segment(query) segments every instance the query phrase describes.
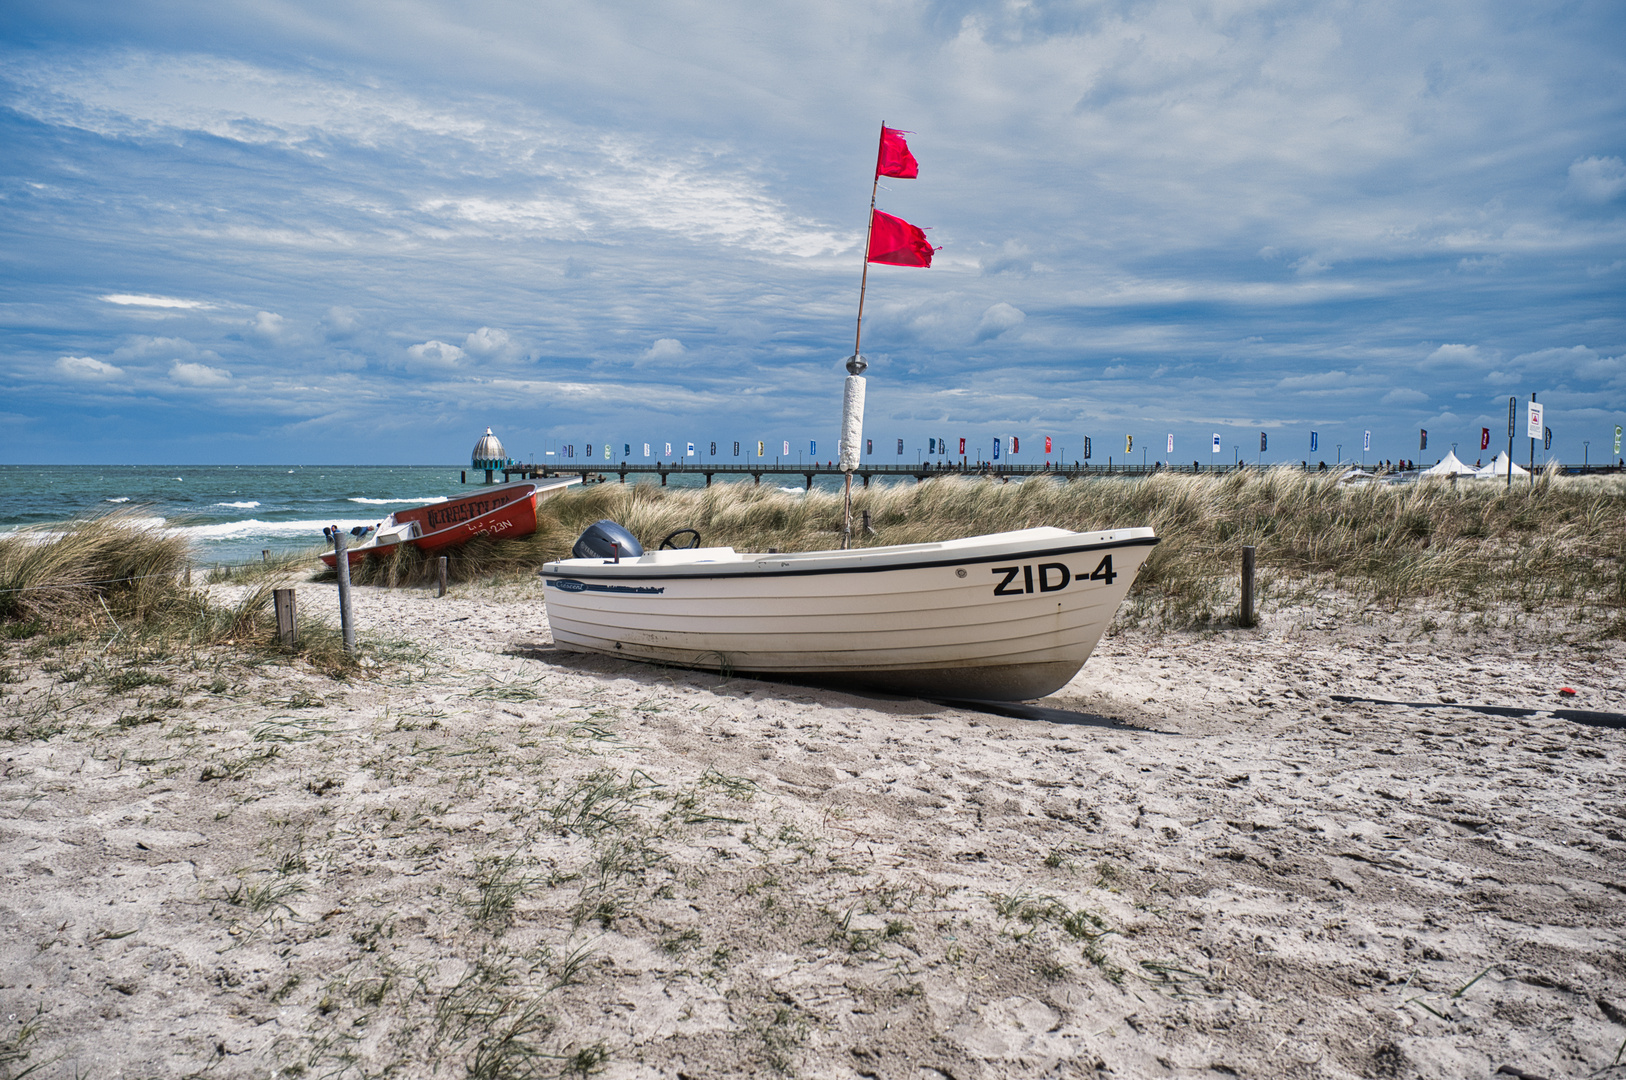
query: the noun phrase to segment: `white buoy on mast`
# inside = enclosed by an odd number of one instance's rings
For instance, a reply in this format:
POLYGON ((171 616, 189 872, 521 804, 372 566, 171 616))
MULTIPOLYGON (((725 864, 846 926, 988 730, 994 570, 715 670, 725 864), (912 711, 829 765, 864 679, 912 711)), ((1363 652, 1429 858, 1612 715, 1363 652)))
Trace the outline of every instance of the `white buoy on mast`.
POLYGON ((849 547, 852 530, 851 493, 852 474, 860 465, 866 382, 861 373, 867 368, 867 362, 856 352, 845 362, 848 373, 844 385, 843 417, 839 447, 840 453, 840 467, 844 474, 844 509, 843 548, 849 547))

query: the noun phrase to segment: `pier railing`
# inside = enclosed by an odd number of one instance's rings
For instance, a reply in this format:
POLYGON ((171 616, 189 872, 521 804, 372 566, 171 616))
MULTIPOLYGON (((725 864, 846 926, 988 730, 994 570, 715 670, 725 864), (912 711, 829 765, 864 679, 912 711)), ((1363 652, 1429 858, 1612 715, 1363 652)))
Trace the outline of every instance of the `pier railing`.
MULTIPOLYGON (((1288 467, 1307 472, 1333 472, 1362 466, 1357 462, 1333 463, 1282 463, 1184 464, 1059 463, 1033 464, 919 462, 898 464, 860 466, 853 474, 866 488, 872 478, 911 478, 919 482, 942 476, 982 476, 1006 481, 1036 476, 1048 476, 1069 480, 1108 477, 1144 477, 1166 472, 1193 475, 1223 475, 1240 471, 1288 467)), ((505 481, 550 476, 580 475, 584 482, 616 476, 624 484, 629 476, 658 476, 663 487, 670 476, 700 476, 709 487, 714 476, 750 476, 756 484, 765 476, 800 476, 810 490, 816 477, 844 475, 834 463, 657 462, 639 463, 624 461, 593 464, 534 464, 512 463, 500 470, 505 481)), ((1622 470, 1616 465, 1582 467, 1569 465, 1559 467, 1563 475, 1618 473, 1622 470)), ((1417 469, 1404 472, 1377 473, 1388 478, 1411 479, 1418 476, 1417 469)), ((1377 465, 1366 467, 1375 472, 1377 465)))

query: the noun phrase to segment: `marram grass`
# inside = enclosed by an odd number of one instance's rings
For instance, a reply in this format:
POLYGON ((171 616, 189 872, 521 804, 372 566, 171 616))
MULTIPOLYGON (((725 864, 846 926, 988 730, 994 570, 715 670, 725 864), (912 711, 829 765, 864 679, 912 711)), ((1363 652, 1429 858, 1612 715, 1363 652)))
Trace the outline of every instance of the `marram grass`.
MULTIPOLYGON (((107 652, 237 643, 277 651, 270 603, 273 587, 288 583, 289 563, 259 569, 250 575, 252 587, 233 605, 211 603, 205 590, 186 584, 190 555, 185 538, 150 527, 140 509, 124 509, 0 537, 0 623, 9 638, 27 638, 47 629, 64 638, 105 635, 107 652)), ((335 630, 314 619, 302 619, 298 652, 320 667, 336 673, 351 666, 335 630)))
MULTIPOLYGON (((1426 481, 1408 485, 1340 485, 1334 476, 1283 468, 1212 476, 1165 473, 1144 479, 1102 478, 1068 482, 1039 476, 1020 483, 958 476, 854 490, 854 527, 867 509, 875 533, 854 537, 855 546, 928 542, 1039 525, 1085 530, 1150 525, 1161 539, 1130 593, 1134 612, 1161 625, 1189 626, 1233 619, 1240 548, 1256 546, 1261 580, 1282 595, 1296 587, 1327 586, 1384 605, 1429 597, 1474 611, 1509 602, 1527 610, 1555 603, 1588 613, 1616 636, 1626 635, 1626 478, 1565 478, 1543 473, 1532 483, 1426 481)), ((567 491, 542 503, 539 532, 523 540, 471 543, 447 553, 452 582, 528 577, 548 559, 563 557, 586 525, 606 517, 626 525, 648 548, 679 528, 698 528, 707 544, 747 551, 828 549, 839 546, 843 511, 840 493, 795 493, 741 482, 688 490, 610 483, 567 491)), ((435 580, 435 559, 409 548, 358 565, 352 576, 360 584, 423 585, 435 580)))

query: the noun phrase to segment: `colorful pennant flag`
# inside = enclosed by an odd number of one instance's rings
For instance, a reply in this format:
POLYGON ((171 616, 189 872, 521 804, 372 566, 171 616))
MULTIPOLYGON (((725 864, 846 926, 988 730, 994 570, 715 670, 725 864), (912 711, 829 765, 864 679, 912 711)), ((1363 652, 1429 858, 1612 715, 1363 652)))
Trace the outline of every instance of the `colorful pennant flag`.
POLYGON ((918 164, 908 147, 904 136, 906 132, 890 128, 882 125, 876 170, 876 175, 897 178, 918 178, 918 164))
POLYGON ((867 258, 867 262, 903 266, 930 267, 934 250, 927 240, 922 229, 899 218, 874 209, 867 258))
POLYGON ((1052 451, 1052 442, 1051 437, 1047 436, 1044 439, 1045 454, 1050 454, 1052 451))

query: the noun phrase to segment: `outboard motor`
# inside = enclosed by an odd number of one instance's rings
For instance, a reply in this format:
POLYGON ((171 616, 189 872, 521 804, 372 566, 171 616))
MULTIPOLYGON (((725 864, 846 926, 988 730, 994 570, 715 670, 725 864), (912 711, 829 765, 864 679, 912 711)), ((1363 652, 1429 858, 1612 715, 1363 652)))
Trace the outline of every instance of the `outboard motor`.
POLYGON ((638 540, 623 526, 609 519, 603 519, 593 524, 580 535, 572 550, 572 557, 612 559, 619 558, 636 558, 644 555, 644 550, 638 540))

